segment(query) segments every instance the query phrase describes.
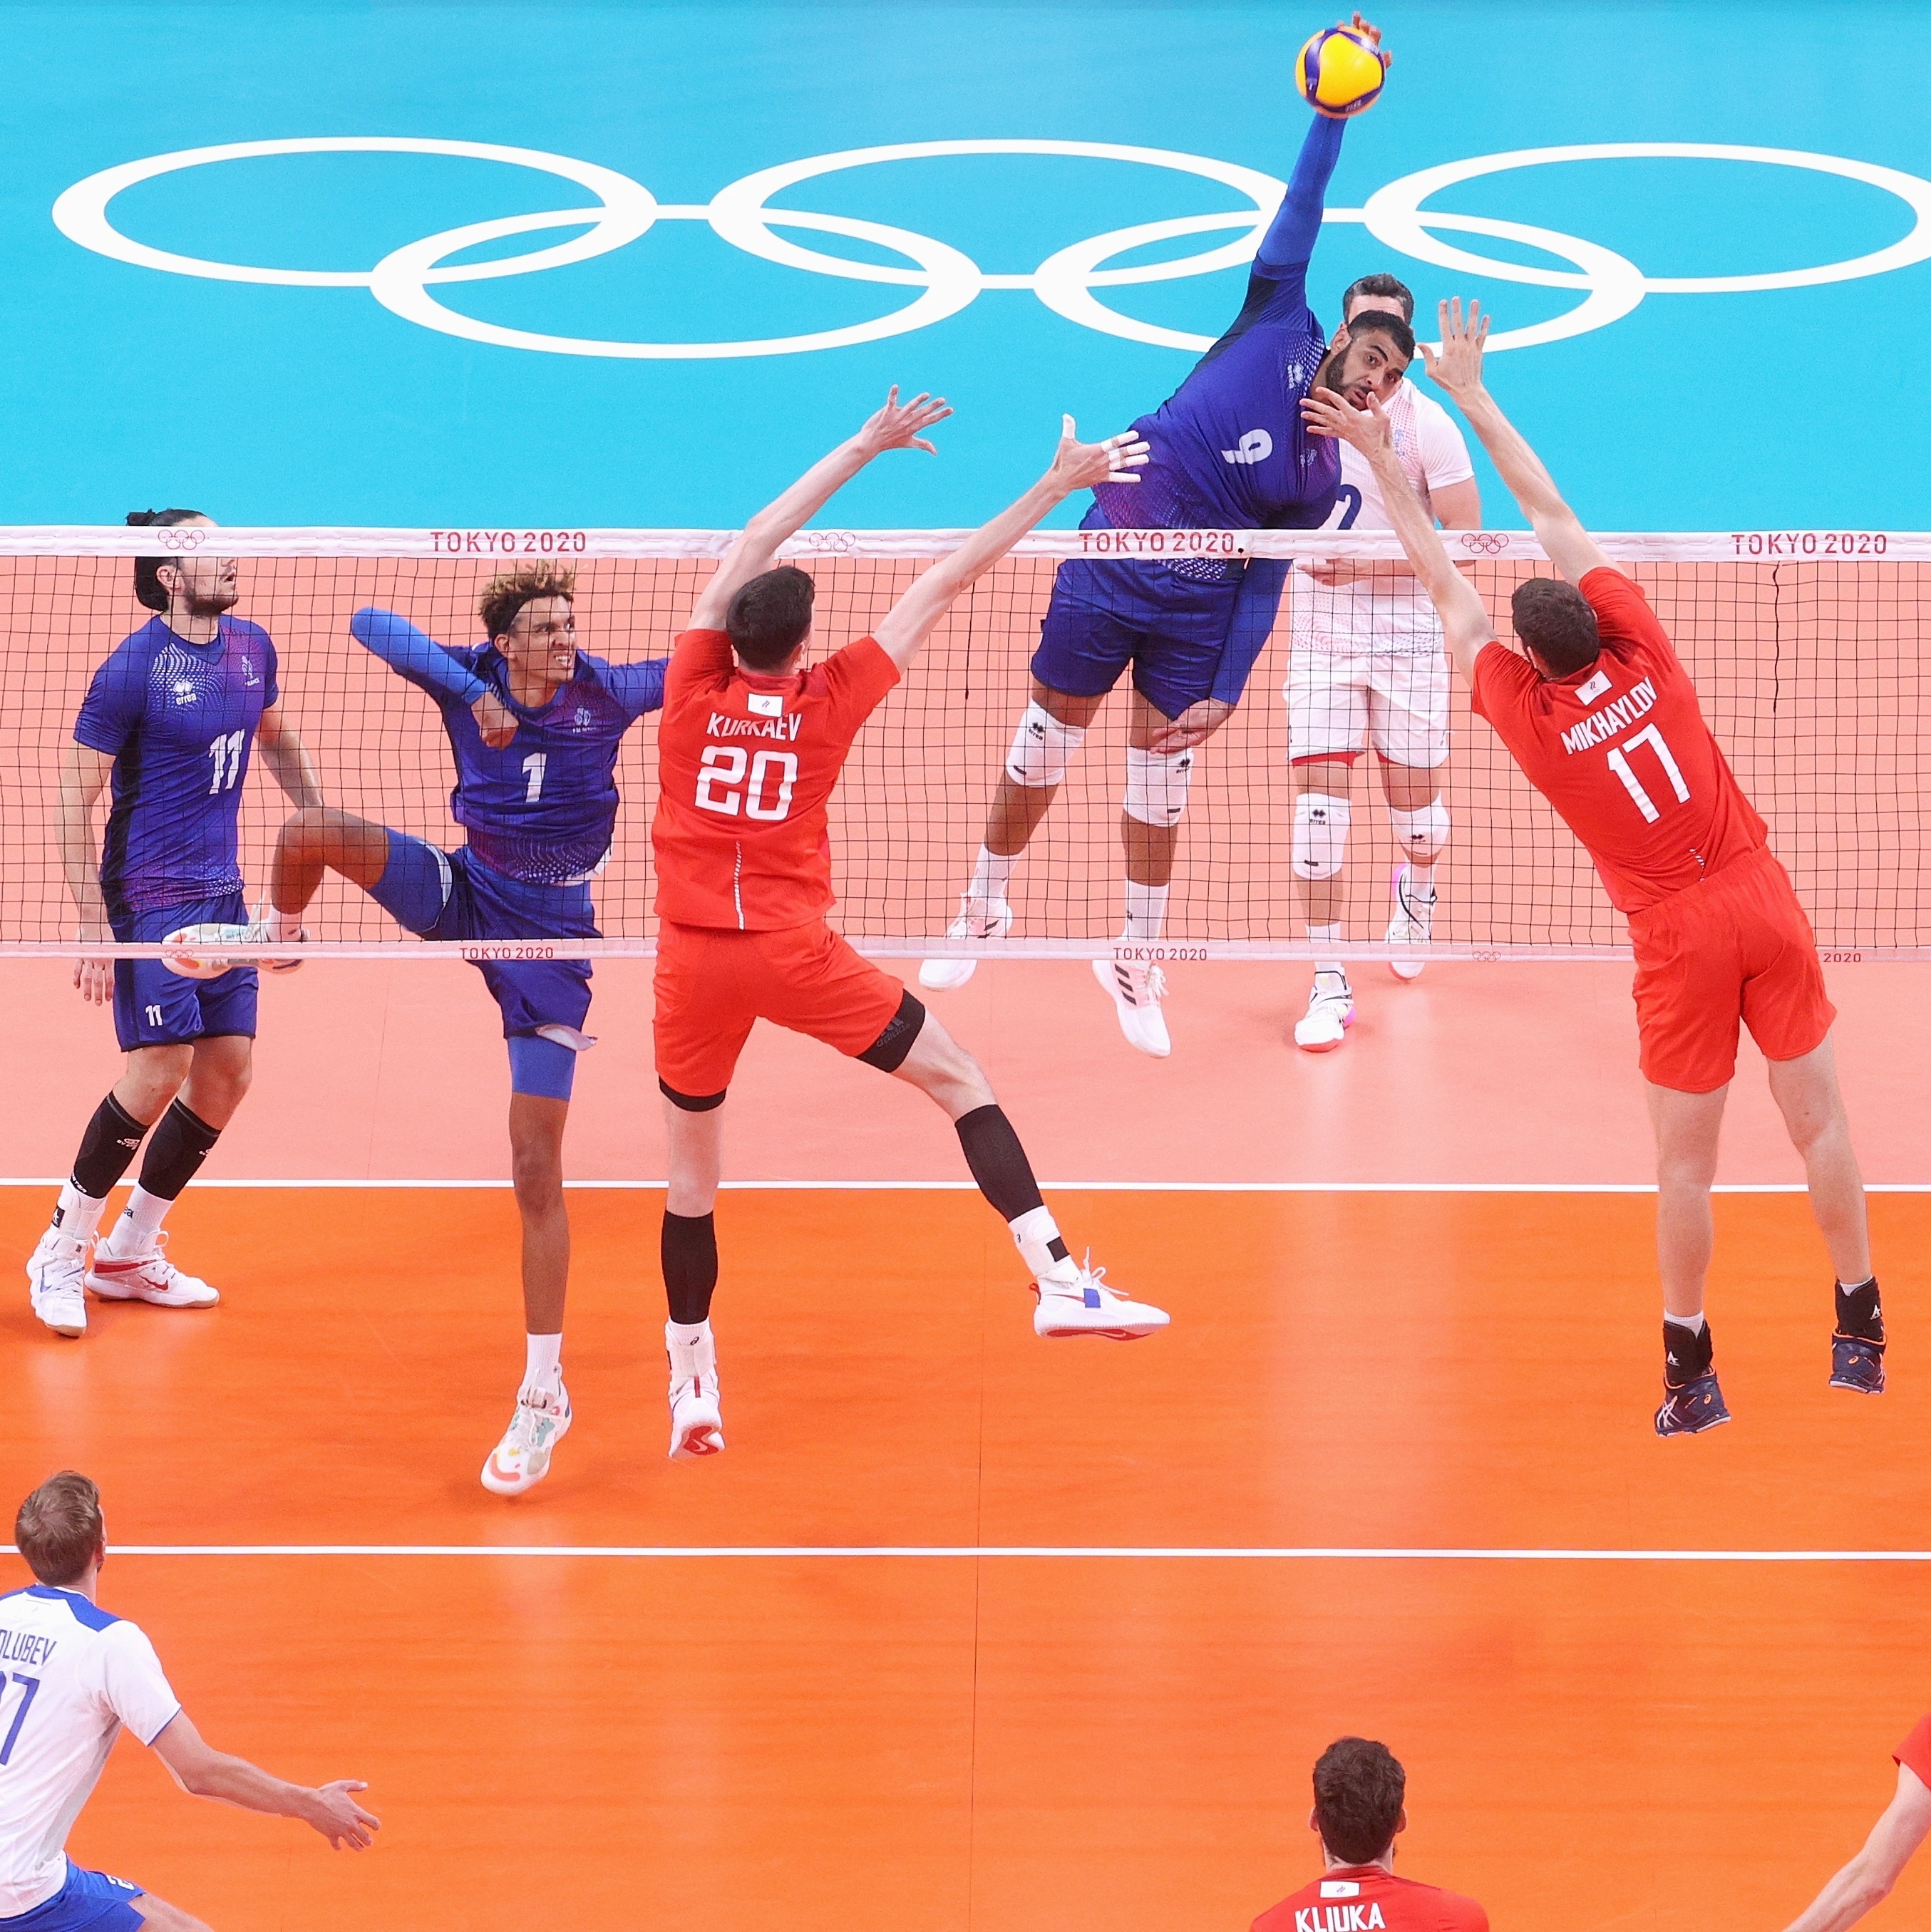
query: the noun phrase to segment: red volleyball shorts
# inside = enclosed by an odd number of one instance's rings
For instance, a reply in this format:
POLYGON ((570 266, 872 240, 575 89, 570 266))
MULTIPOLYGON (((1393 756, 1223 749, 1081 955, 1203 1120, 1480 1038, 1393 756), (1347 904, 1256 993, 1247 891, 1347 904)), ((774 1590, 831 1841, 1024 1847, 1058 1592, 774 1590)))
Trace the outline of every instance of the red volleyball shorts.
POLYGON ((861 956, 821 920, 797 927, 755 932, 663 924, 659 934, 655 979, 655 1057, 659 1080, 679 1094, 695 1098, 719 1095, 727 1088, 743 1047, 758 1018, 808 1035, 854 1058, 873 1046, 899 1012, 904 985, 861 956))
POLYGON ((1782 866, 1766 847, 1629 918, 1636 964, 1633 990, 1638 1013, 1642 1073, 1653 1084, 1688 1093, 1713 1092, 1734 1077, 1740 1024, 1746 1026, 1766 1058, 1776 1062, 1800 1058, 1821 1044, 1836 1014, 1826 994, 1812 929, 1782 866))

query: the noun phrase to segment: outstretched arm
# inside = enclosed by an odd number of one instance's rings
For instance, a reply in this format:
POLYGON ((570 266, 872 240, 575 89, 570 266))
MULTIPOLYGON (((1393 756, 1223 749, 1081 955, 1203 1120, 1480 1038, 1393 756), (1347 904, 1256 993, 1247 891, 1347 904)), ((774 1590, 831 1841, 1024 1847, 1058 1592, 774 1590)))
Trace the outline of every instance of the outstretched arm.
POLYGON ((215 1798, 259 1812, 299 1819, 327 1838, 334 1848, 367 1849, 380 1822, 354 1802, 350 1794, 368 1788, 362 1781, 343 1780, 317 1788, 301 1786, 273 1777, 245 1760, 215 1750, 206 1743, 185 1712, 178 1712, 153 1741, 153 1748, 183 1789, 192 1795, 215 1798))
POLYGON ((1416 494, 1397 458, 1387 418, 1371 395, 1369 412, 1358 411, 1334 391, 1321 389, 1302 402, 1302 415, 1311 432, 1347 441, 1366 457, 1380 484, 1392 524, 1412 568, 1432 599, 1443 622, 1446 643, 1463 677, 1473 682, 1476 658, 1495 634, 1480 596, 1454 566, 1429 512, 1416 494))
POLYGON ((1899 1765, 1896 1793, 1860 1851, 1830 1880, 1813 1902, 1788 1928, 1788 1932, 1842 1932, 1890 1893, 1908 1861, 1931 1831, 1931 1791, 1907 1766, 1899 1765))
POLYGON ((890 448, 916 448, 936 454, 934 446, 920 433, 953 413, 948 404, 923 393, 902 406, 893 385, 884 405, 854 434, 821 460, 746 525, 707 584, 691 616, 689 629, 722 630, 732 599, 743 584, 770 568, 779 547, 803 526, 833 495, 876 456, 890 448))
POLYGON ((1137 470, 1148 461, 1149 444, 1127 431, 1095 444, 1082 444, 1075 440, 1074 418, 1065 416, 1059 448, 1048 471, 1020 499, 972 535, 950 556, 926 569, 872 632, 875 640, 902 672, 912 662, 937 622, 959 595, 1068 494, 1104 482, 1136 483, 1137 470))
POLYGON ((485 744, 494 749, 504 748, 512 741, 518 727, 518 719, 489 687, 440 644, 398 614, 369 606, 354 613, 349 627, 356 640, 397 673, 436 697, 448 697, 470 708, 485 744))
POLYGON ((1575 584, 1592 568, 1615 567, 1564 501, 1548 470, 1496 404, 1482 381, 1482 356, 1490 318, 1480 315, 1479 303, 1471 302, 1465 321, 1458 298, 1440 304, 1441 348, 1439 355, 1422 346, 1428 375, 1454 398, 1534 530, 1545 554, 1566 580, 1575 584))

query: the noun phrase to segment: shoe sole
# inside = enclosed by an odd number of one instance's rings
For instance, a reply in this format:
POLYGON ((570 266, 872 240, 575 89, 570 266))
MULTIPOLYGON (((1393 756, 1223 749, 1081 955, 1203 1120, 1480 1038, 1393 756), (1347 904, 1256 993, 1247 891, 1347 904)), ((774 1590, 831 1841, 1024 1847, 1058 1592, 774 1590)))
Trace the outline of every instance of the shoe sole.
POLYGON ((1877 1396, 1884 1392, 1885 1382, 1881 1378, 1874 1384, 1846 1379, 1841 1379, 1834 1375, 1829 1378, 1828 1386, 1866 1395, 1877 1396))
POLYGON ((1068 1339, 1088 1337, 1119 1341, 1131 1341, 1146 1338, 1163 1331, 1168 1324, 1151 1328, 1122 1328, 1052 1327, 1042 1329, 1035 1328, 1035 1334, 1044 1339, 1068 1339))
POLYGON ((1665 1430, 1658 1426, 1656 1432, 1659 1439, 1668 1440, 1678 1437, 1697 1436, 1731 1422, 1734 1418, 1727 1412, 1692 1427, 1675 1426, 1665 1430))
POLYGON ((674 1439, 668 1459, 683 1460, 704 1459, 722 1453, 725 1448, 720 1424, 704 1424, 688 1430, 674 1439))
POLYGON ((166 1295, 158 1296, 101 1282, 90 1276, 84 1284, 87 1292, 103 1301, 120 1303, 143 1302, 158 1307, 193 1310, 210 1309, 219 1305, 221 1298, 218 1290, 212 1292, 209 1299, 181 1300, 166 1295))
POLYGON ((1301 1039, 1297 1028, 1295 1035, 1295 1044, 1299 1050, 1311 1053, 1323 1053, 1335 1050, 1345 1042, 1347 1031, 1355 1022, 1355 1016, 1351 1010, 1341 1022, 1342 1033, 1340 1037, 1330 1040, 1308 1042, 1301 1039))
POLYGON ((78 1326, 67 1325, 49 1321, 37 1314, 37 1317, 50 1332, 65 1339, 80 1339, 86 1334, 85 1322, 78 1326))
POLYGON ((1388 962, 1392 976, 1404 982, 1411 982, 1420 977, 1424 971, 1426 962, 1391 961, 1388 962))
POLYGON ((1129 1023, 1139 1011, 1121 998, 1116 990, 1111 965, 1108 962, 1097 959, 1091 962, 1095 979, 1115 1006, 1116 1018, 1124 1038, 1131 1046, 1148 1057, 1158 1058, 1170 1057, 1172 1049, 1170 1037, 1163 1044, 1148 1044, 1134 1037, 1129 1023))
POLYGON ((927 976, 929 968, 922 966, 917 977, 921 987, 931 991, 956 990, 969 982, 976 970, 977 962, 969 960, 961 962, 944 962, 947 967, 955 963, 962 965, 963 970, 955 974, 948 971, 931 977, 927 976))

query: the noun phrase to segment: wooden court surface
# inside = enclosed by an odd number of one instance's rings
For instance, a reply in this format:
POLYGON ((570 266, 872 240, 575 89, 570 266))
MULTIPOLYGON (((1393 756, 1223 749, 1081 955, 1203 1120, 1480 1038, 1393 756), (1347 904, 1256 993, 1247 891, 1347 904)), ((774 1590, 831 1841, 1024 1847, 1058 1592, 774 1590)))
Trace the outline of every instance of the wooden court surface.
MULTIPOLYGON (((1931 1543, 1931 1414, 1915 1330, 1931 1199, 1873 1202, 1894 1342, 1892 1392, 1874 1402, 1825 1389, 1829 1277, 1798 1198, 1723 1197, 1712 1318, 1734 1425, 1691 1442, 1652 1438, 1657 1348, 1647 1198, 1608 1195, 1065 1193, 1055 1202, 1071 1239, 1176 1315, 1170 1334, 1133 1346, 1037 1341, 1006 1234, 968 1191, 734 1191, 719 1210, 725 1272, 716 1310, 730 1450, 712 1466, 666 1462, 653 1191, 580 1192, 568 1374, 578 1420, 543 1489, 506 1504, 476 1483, 519 1372, 512 1204, 499 1190, 203 1190, 176 1211, 178 1257, 228 1293, 212 1315, 106 1309, 83 1344, 54 1342, 11 1299, 0 1322, 18 1376, 5 1430, 11 1496, 63 1462, 102 1482, 115 1542, 178 1549, 114 1559, 103 1600, 144 1624, 203 1730, 293 1777, 366 1776, 386 1829, 375 1852, 332 1856, 311 1833, 181 1798, 149 1754, 124 1741, 72 1848, 227 1927, 879 1928, 1239 1926, 1315 1871, 1305 1820, 1311 1760, 1343 1731, 1383 1736, 1409 1766, 1413 1822, 1401 1868, 1482 1898, 1500 1928, 1781 1924, 1859 1840, 1891 1784, 1888 1752, 1930 1702, 1925 1563, 1625 1559, 1613 1553, 1914 1550, 1931 1543), (506 1554, 187 1554, 192 1545, 503 1548, 506 1554), (1452 1557, 1278 1554, 1335 1548, 1491 1552, 1452 1557), (568 1554, 588 1547, 765 1554, 568 1554), (809 1554, 906 1546, 953 1555, 809 1554)), ((45 1215, 41 1190, 0 1190, 0 1242, 24 1252, 45 1215)), ((1916 1923, 1931 1885, 1908 1878, 1887 1919, 1916 1923)))

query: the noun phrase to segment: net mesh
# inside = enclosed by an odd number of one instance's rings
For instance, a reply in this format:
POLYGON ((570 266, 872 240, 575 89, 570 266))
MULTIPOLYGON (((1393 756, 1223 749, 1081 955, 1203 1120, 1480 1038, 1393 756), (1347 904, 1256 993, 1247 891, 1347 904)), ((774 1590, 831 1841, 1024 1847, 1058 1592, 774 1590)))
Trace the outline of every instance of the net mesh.
MULTIPOLYGON (((1930 538, 1800 535, 1764 538, 1656 536, 1603 540, 1646 592, 1695 680, 1708 718, 1795 881, 1826 952, 1931 957, 1931 898, 1918 859, 1928 777, 1921 706, 1930 538)), ((830 814, 839 926, 866 951, 904 958, 939 942, 957 907, 1020 712, 1058 558, 1083 539, 1071 532, 1032 538, 956 604, 910 675, 861 733, 830 814)), ((238 614, 265 627, 278 649, 284 710, 316 760, 330 804, 448 848, 463 841, 449 809, 452 763, 434 704, 353 640, 350 614, 371 604, 400 612, 445 644, 480 642, 475 601, 500 557, 449 550, 460 532, 220 532, 224 552, 242 557, 238 614)), ((96 668, 148 615, 134 602, 130 556, 157 532, 68 531, 0 536, 0 661, 9 700, 0 717, 0 952, 74 950, 76 916, 56 847, 60 776, 78 709, 96 668)), ((1297 570, 1241 707, 1202 752, 1180 838, 1165 944, 1209 956, 1307 957, 1310 950, 1291 861, 1293 792, 1284 694, 1296 603, 1322 627, 1328 675, 1347 683, 1347 661, 1387 647, 1374 590, 1338 596, 1297 570)), ((1627 943, 1592 866, 1451 680, 1443 795, 1455 830, 1439 873, 1435 947, 1448 956, 1603 956, 1627 943)), ((1120 808, 1128 709, 1125 680, 1105 705, 1012 882, 1014 928, 990 954, 1104 953, 1122 926, 1120 808)), ((618 662, 665 653, 728 536, 571 532, 554 539, 575 566, 580 647, 618 662)), ((813 533, 794 547, 818 582, 817 638, 829 646, 864 634, 958 533, 813 533)), ((602 952, 648 952, 655 935, 649 829, 656 786, 655 719, 647 715, 626 735, 616 766, 622 800, 611 858, 594 887, 602 952)), ((1344 876, 1345 951, 1371 956, 1386 929, 1395 848, 1369 748, 1353 769, 1353 830, 1344 876)), ((365 894, 332 875, 305 921, 322 946, 400 952, 408 937, 365 894)), ((240 860, 251 900, 263 894, 274 839, 289 808, 259 754, 245 782, 240 860)), ((1492 532, 1464 564, 1506 638, 1509 593, 1527 573, 1548 571, 1529 537, 1492 532)), ((1401 600, 1390 538, 1320 539, 1342 568, 1401 600)), ((1256 554, 1287 554, 1281 533, 1239 533, 1224 541, 1256 554)))

